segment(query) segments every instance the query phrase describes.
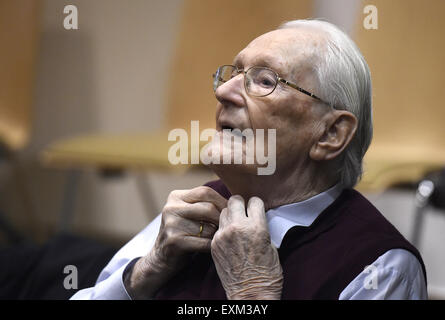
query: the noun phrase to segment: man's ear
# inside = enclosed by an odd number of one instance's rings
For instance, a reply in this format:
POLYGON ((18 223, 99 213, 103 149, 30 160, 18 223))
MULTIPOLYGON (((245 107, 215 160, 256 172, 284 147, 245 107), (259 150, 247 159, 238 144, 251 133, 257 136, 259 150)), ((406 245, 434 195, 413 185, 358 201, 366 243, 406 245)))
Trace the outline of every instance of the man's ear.
POLYGON ((318 161, 325 160, 330 160, 336 158, 348 145, 354 136, 357 128, 358 122, 357 118, 350 112, 342 110, 335 110, 327 116, 325 124, 326 124, 324 132, 312 147, 310 151, 310 157, 314 160, 318 161))

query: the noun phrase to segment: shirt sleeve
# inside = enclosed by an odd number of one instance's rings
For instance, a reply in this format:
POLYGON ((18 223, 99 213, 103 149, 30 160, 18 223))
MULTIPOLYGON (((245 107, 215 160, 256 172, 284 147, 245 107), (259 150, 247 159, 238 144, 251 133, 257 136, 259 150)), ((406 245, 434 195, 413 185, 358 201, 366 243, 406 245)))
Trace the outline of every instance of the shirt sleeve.
POLYGON ((365 268, 342 292, 339 297, 340 300, 421 300, 428 299, 426 284, 421 265, 417 258, 410 252, 404 249, 391 249, 381 256, 373 263, 365 268))
POLYGON ((139 233, 116 253, 104 269, 102 270, 94 287, 79 290, 76 294, 71 297, 72 300, 125 300, 130 299, 123 282, 123 275, 126 268, 132 261, 147 254, 153 246, 158 235, 161 221, 161 215, 158 215, 150 224, 139 233))

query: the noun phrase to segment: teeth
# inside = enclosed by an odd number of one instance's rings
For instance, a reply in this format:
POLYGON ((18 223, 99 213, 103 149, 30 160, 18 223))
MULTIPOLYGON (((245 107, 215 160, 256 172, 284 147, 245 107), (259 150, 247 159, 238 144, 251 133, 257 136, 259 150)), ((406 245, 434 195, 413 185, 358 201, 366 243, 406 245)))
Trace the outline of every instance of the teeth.
POLYGON ((226 126, 223 126, 222 128, 223 132, 227 132, 233 135, 240 136, 242 136, 242 132, 241 129, 234 128, 226 126))
POLYGON ((234 135, 243 137, 242 136, 242 133, 240 129, 235 129, 234 131, 233 129, 231 133, 234 135))

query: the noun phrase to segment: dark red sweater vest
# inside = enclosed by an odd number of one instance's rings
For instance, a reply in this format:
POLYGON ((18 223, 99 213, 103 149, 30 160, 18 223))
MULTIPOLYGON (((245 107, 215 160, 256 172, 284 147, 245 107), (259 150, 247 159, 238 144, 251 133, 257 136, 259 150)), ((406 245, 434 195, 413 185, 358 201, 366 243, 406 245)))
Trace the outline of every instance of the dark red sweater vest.
MULTIPOLYGON (((283 270, 284 280, 282 299, 338 299, 339 295, 354 278, 363 271, 366 266, 371 264, 380 256, 390 249, 403 248, 414 254, 420 262, 426 279, 425 267, 419 253, 373 205, 358 192, 352 189, 346 189, 341 194, 329 207, 325 209, 309 227, 293 227, 286 234, 278 251, 283 270)), ((210 254, 195 254, 190 264, 157 293, 156 299, 226 299, 226 295, 219 279, 210 254)), ((214 189, 226 198, 230 198, 230 192, 219 179, 206 184, 214 189)))

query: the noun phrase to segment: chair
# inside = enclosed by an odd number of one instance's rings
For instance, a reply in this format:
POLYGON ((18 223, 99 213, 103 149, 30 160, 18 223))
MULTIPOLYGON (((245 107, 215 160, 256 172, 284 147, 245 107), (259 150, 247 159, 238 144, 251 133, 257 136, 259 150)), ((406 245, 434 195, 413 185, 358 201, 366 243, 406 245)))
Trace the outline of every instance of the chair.
MULTIPOLYGON (((173 166, 168 160, 168 152, 172 142, 168 142, 168 134, 164 132, 153 133, 104 135, 106 134, 85 135, 57 141, 48 146, 41 154, 42 164, 47 167, 68 169, 68 177, 65 187, 59 224, 59 231, 68 231, 73 217, 73 204, 76 198, 77 187, 79 178, 84 169, 93 169, 99 171, 103 177, 118 176, 127 171, 143 172, 153 170, 176 173, 180 173, 190 168, 190 165, 173 166)), ((148 213, 159 212, 150 185, 144 175, 137 179, 137 184, 148 213)))
POLYGON ((419 246, 423 229, 423 224, 425 216, 425 210, 430 206, 440 209, 445 209, 445 168, 429 173, 418 183, 415 199, 415 213, 411 236, 411 241, 415 246, 419 246))
MULTIPOLYGON (((25 179, 18 154, 27 144, 30 138, 31 122, 31 111, 34 75, 34 67, 39 31, 39 17, 40 1, 32 1, 21 0, 17 1, 0 1, 0 42, 2 46, 0 53, 0 68, 1 72, 0 83, 0 160, 6 161, 12 168, 18 188, 26 213, 27 227, 32 229, 36 226, 34 213, 26 187, 25 179)), ((19 242, 25 237, 13 228, 13 224, 0 211, 0 228, 12 242, 19 242)))

